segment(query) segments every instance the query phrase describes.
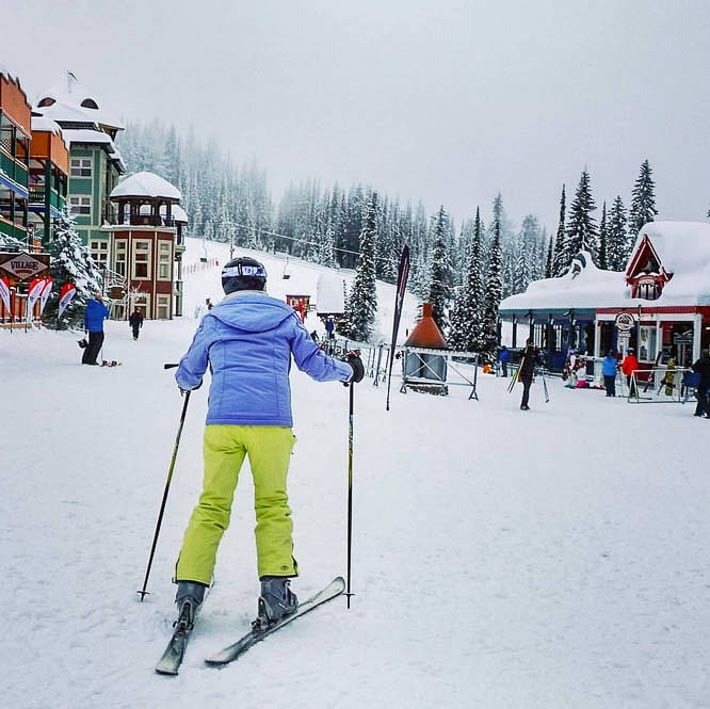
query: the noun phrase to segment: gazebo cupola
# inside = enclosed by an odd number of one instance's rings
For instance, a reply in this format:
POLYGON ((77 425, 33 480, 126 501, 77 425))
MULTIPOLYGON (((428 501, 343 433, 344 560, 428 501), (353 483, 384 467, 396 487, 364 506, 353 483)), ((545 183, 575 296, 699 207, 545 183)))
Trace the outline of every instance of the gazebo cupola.
POLYGON ((181 199, 181 194, 179 190, 160 176, 147 172, 140 172, 126 178, 115 187, 110 196, 111 201, 118 204, 118 225, 149 226, 174 226, 175 218, 173 211, 174 205, 178 205, 181 199))
POLYGON ((111 191, 110 199, 118 208, 117 223, 111 226, 113 241, 111 260, 116 277, 116 285, 122 286, 116 292, 121 302, 115 304, 116 318, 125 318, 133 308, 139 308, 147 319, 170 319, 176 314, 181 314, 182 304, 181 262, 180 255, 183 249, 177 242, 181 226, 186 220, 186 216, 179 206, 181 194, 177 188, 159 176, 149 172, 140 172, 126 178, 111 191))

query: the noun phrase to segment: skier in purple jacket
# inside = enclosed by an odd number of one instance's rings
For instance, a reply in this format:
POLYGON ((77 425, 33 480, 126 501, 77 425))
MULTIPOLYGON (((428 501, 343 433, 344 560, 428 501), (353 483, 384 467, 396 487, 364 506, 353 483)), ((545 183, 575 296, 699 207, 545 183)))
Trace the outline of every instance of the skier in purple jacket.
POLYGON ((261 262, 244 256, 228 262, 222 270, 222 284, 226 297, 204 316, 189 349, 181 360, 175 378, 182 391, 199 388, 208 367, 212 373, 203 449, 204 479, 202 494, 189 522, 175 570, 179 623, 191 629, 196 612, 212 579, 218 546, 229 523, 232 501, 242 463, 248 455, 255 487, 256 543, 261 591, 257 623, 264 628, 295 610, 298 600, 289 587, 289 579, 299 573, 293 553, 291 512, 288 503, 286 481, 290 456, 295 440, 293 434, 289 374, 292 357, 297 367, 318 381, 360 382, 365 372, 358 356, 351 352, 344 362, 326 355, 311 338, 297 314, 289 305, 265 294, 266 272, 261 262))

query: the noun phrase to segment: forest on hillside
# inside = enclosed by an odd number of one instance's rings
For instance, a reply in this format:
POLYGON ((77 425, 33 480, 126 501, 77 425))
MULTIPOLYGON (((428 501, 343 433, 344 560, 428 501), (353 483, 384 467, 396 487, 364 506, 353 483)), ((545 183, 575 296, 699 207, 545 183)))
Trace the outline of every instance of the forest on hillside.
POLYGON ((518 227, 507 215, 502 194, 497 194, 489 206, 472 203, 472 214, 455 224, 443 204, 434 214, 428 214, 421 202, 404 204, 369 185, 321 185, 316 179, 295 180, 276 202, 269 188, 266 171, 255 162, 241 165, 232 161, 222 146, 199 139, 192 130, 180 136, 172 125, 130 123, 117 142, 130 173, 150 170, 180 188, 183 206, 189 216, 188 235, 256 249, 282 252, 327 266, 354 269, 360 264, 363 238, 371 239, 375 277, 394 283, 403 244, 409 245, 411 258, 410 289, 422 299, 432 302, 439 325, 457 345, 480 348, 484 333, 493 329, 500 299, 525 290, 530 281, 564 274, 580 248, 589 251, 600 268, 622 271, 639 227, 656 218, 655 186, 649 161, 644 161, 627 202, 619 195, 602 205, 600 219, 588 171, 584 169, 569 204, 565 185, 561 187, 559 219, 555 233, 549 233, 534 214, 525 215, 518 227), (461 334, 461 322, 476 322, 475 333, 461 334))

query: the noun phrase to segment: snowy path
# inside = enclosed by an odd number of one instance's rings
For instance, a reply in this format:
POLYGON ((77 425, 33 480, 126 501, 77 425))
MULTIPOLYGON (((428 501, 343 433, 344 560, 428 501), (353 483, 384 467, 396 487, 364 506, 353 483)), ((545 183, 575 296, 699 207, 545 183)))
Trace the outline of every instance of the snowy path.
MULTIPOLYGON (((447 399, 393 391, 391 412, 384 412, 385 390, 366 383, 356 389, 353 590, 352 610, 340 600, 299 621, 221 672, 205 667, 201 659, 243 633, 255 613, 257 592, 249 470, 243 469, 231 525, 220 550, 216 584, 208 600, 179 678, 156 677, 152 669, 166 643, 173 615, 171 572, 184 527, 199 490, 206 389, 194 393, 145 604, 137 601, 182 404, 163 362, 177 359, 191 338, 195 321, 148 324, 135 344, 126 325, 109 324, 106 352, 125 363, 116 369, 81 368, 75 338, 64 333, 0 334, 0 375, 4 397, 0 491, 0 551, 3 573, 5 628, 0 645, 0 707, 31 709, 89 707, 391 708, 472 707, 497 708, 651 709, 709 707, 710 570, 708 560, 710 492, 705 447, 710 423, 692 417, 691 405, 630 405, 596 391, 569 391, 553 380, 549 405, 535 384, 529 414, 518 411, 519 391, 506 395, 506 380, 480 376, 478 403, 457 387, 447 399)), ((304 598, 346 568, 347 390, 338 384, 318 385, 295 371, 293 379, 297 443, 290 480, 300 574, 294 588, 304 598)))

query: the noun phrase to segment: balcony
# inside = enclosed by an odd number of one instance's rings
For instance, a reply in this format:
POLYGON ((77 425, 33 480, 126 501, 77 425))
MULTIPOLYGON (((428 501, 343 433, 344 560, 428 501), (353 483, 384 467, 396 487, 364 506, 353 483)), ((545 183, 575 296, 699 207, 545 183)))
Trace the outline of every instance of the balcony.
POLYGON ((13 224, 12 222, 0 215, 0 233, 13 237, 21 241, 27 241, 27 232, 25 228, 19 225, 13 224))
POLYGON ((8 178, 16 183, 21 187, 27 188, 28 182, 28 167, 18 162, 11 157, 7 155, 4 151, 0 150, 0 169, 8 178))
MULTIPOLYGON (((30 205, 40 205, 45 206, 45 196, 46 194, 44 189, 32 189, 29 194, 29 201, 30 205)), ((65 198, 59 194, 56 190, 50 190, 49 197, 49 206, 55 208, 60 211, 64 208, 65 202, 65 198)))

